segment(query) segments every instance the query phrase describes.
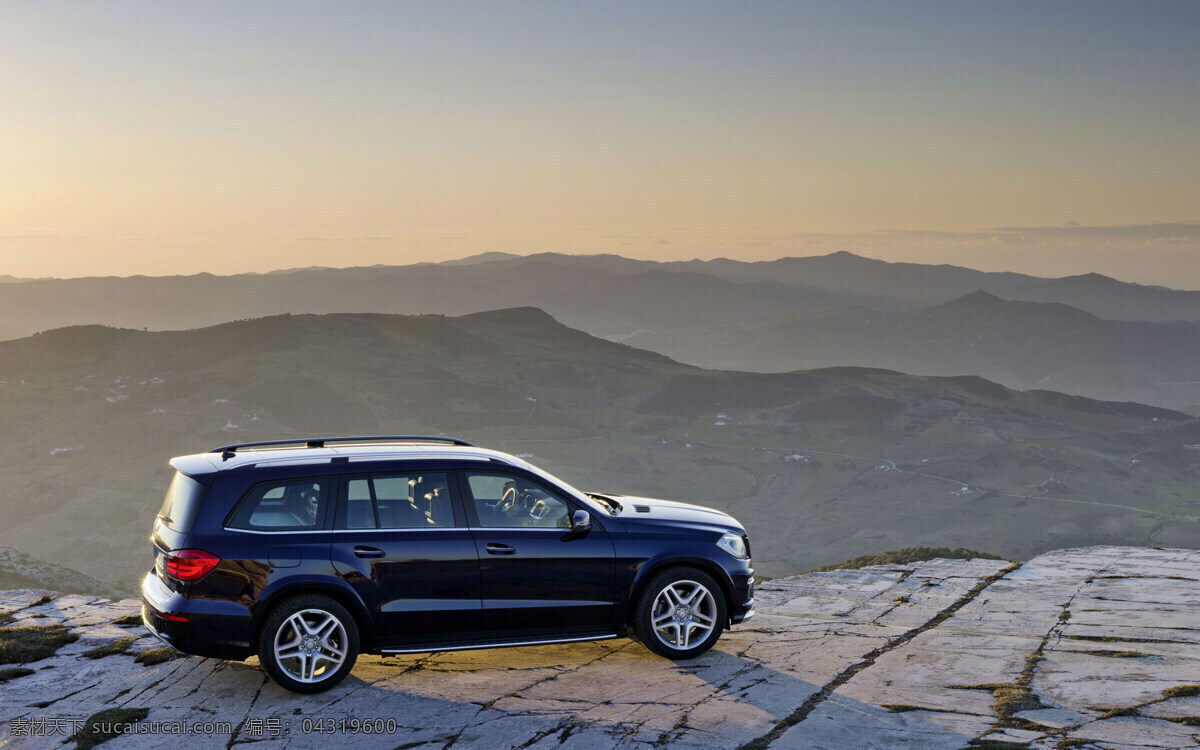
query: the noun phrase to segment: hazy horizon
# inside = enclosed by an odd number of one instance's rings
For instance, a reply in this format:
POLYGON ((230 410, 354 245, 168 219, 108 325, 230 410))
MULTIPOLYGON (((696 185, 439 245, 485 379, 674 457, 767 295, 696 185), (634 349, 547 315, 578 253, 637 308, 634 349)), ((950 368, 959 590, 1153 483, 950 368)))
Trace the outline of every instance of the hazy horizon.
MULTIPOLYGON (((581 258, 596 256, 618 256, 630 259, 655 262, 728 260, 747 262, 769 262, 782 259, 823 257, 840 252, 849 252, 860 257, 891 263, 913 263, 945 265, 989 272, 1008 272, 1046 278, 1062 278, 1103 272, 1092 266, 1071 269, 1065 264, 1063 273, 1048 273, 1045 266, 1026 270, 999 265, 983 263, 971 265, 951 259, 920 261, 886 257, 869 249, 859 248, 853 251, 831 249, 827 252, 799 253, 749 258, 736 258, 725 254, 705 258, 688 257, 666 260, 640 256, 636 253, 609 252, 597 251, 593 253, 548 251, 522 253, 503 251, 487 251, 432 260, 418 260, 402 263, 332 263, 337 258, 329 258, 307 265, 254 268, 238 270, 215 269, 181 273, 112 273, 47 276, 21 276, 0 273, 0 279, 7 277, 17 282, 79 279, 90 278, 128 278, 137 277, 160 278, 209 274, 214 276, 267 275, 316 269, 341 270, 354 268, 395 267, 452 262, 471 259, 494 252, 499 256, 509 255, 526 258, 549 254, 581 258)), ((1126 277, 1109 274, 1102 274, 1121 281, 1186 291, 1200 291, 1200 279, 1194 286, 1178 283, 1158 283, 1138 279, 1136 273, 1126 277)))
POLYGON ((1058 276, 1095 272, 1144 283, 1200 288, 1200 146, 1195 125, 1200 119, 1200 4, 1172 0, 1136 4, 887 2, 801 3, 506 4, 228 3, 198 7, 130 1, 98 5, 60 1, 6 7, 0 50, 0 273, 19 277, 257 272, 314 265, 403 265, 488 252, 612 253, 657 260, 724 257, 751 260, 845 250, 884 259, 1058 276))

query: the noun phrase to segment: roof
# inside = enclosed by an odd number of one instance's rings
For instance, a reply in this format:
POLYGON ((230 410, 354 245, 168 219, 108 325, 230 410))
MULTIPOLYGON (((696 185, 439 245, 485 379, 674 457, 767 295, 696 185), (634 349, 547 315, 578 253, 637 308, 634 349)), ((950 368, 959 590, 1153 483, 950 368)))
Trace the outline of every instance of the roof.
POLYGON ((175 457, 169 462, 173 467, 187 475, 194 476, 265 464, 312 464, 331 463, 335 457, 352 461, 444 459, 494 461, 526 469, 530 468, 527 462, 506 453, 478 447, 464 441, 447 443, 445 438, 383 437, 364 438, 317 438, 279 443, 259 443, 224 446, 205 453, 175 457))

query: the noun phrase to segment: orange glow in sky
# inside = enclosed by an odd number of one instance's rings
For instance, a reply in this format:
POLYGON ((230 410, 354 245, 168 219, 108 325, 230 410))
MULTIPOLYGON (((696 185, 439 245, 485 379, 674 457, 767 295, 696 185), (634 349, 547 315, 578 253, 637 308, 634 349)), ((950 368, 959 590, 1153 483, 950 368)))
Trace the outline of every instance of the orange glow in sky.
POLYGON ((1200 44, 1200 6, 1186 2, 1124 4, 1016 2, 984 4, 878 2, 822 3, 421 3, 34 3, 7 7, 0 16, 0 275, 57 276, 244 272, 313 265, 403 264, 486 252, 609 252, 654 259, 730 257, 749 260, 849 250, 885 259, 945 263, 1055 275, 1096 271, 1132 280, 1200 288, 1200 44))

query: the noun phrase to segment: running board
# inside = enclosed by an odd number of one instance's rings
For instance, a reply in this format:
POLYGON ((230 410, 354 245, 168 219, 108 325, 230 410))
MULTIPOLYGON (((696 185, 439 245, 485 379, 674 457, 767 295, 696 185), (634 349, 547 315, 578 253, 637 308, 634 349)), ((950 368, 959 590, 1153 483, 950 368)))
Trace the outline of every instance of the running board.
POLYGON ((626 637, 626 632, 563 638, 557 638, 521 641, 503 641, 480 643, 454 644, 429 647, 393 648, 379 649, 378 653, 391 654, 424 653, 498 648, 554 644, 603 640, 626 637))

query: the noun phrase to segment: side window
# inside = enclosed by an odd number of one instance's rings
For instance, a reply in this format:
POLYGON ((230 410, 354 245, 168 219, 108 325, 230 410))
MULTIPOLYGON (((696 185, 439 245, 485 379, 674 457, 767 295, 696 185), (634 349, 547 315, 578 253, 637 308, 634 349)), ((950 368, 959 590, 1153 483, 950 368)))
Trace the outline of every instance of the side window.
POLYGON ((378 528, 377 521, 371 495, 369 479, 352 479, 347 482, 347 500, 344 529, 369 529, 378 528))
POLYGON ((230 525, 234 528, 254 530, 315 530, 323 527, 328 497, 328 478, 310 478, 299 480, 283 480, 263 483, 253 486, 242 499, 230 525))
POLYGON ((541 485, 526 478, 510 475, 473 472, 467 472, 467 482, 481 526, 487 528, 506 528, 521 527, 544 528, 569 528, 571 508, 565 499, 541 485))
POLYGON ((346 498, 336 526, 341 529, 392 529, 454 527, 453 511, 445 473, 399 474, 390 473, 350 478, 346 483, 346 498))

